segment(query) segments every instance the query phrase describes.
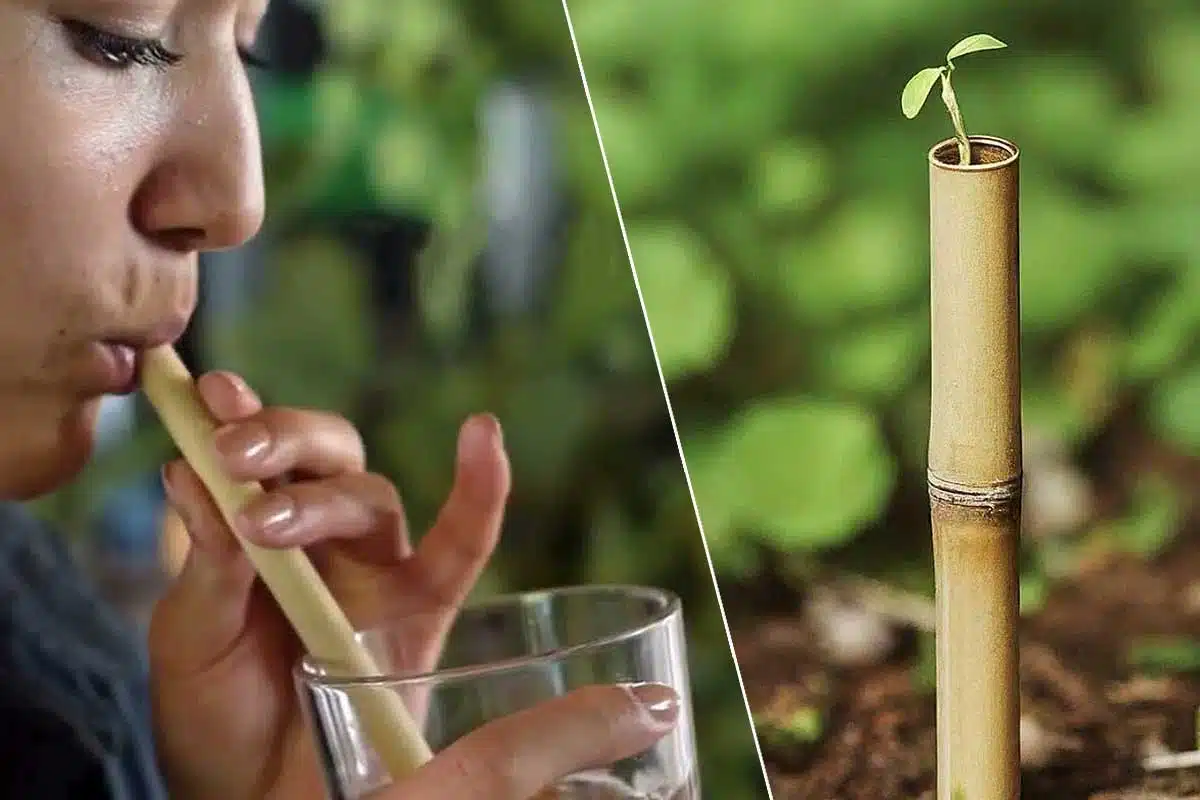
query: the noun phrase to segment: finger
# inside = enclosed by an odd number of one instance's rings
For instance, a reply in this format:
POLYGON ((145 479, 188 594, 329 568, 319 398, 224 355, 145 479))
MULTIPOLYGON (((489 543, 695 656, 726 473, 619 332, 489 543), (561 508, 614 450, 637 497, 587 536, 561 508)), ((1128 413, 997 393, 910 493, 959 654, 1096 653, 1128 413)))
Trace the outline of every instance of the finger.
POLYGON ((398 495, 392 483, 383 476, 373 473, 347 473, 332 478, 294 483, 279 487, 251 501, 241 512, 234 524, 238 534, 255 543, 270 548, 305 547, 329 541, 370 539, 382 543, 393 559, 407 554, 400 549, 405 539, 404 515, 398 495))
POLYGON ((190 547, 180 574, 156 605, 149 632, 150 656, 158 675, 199 674, 230 650, 245 629, 247 610, 255 578, 253 567, 228 529, 215 504, 191 467, 181 460, 169 463, 164 469, 164 487, 172 510, 179 515, 190 540, 190 547))
POLYGON ((196 385, 202 399, 209 411, 218 422, 228 422, 252 416, 262 410, 262 401, 241 377, 227 371, 213 371, 200 376, 196 381, 196 385))
POLYGON ((458 443, 455 481, 451 492, 434 525, 421 541, 416 554, 427 592, 443 605, 456 605, 466 597, 495 548, 502 528, 504 511, 511 485, 511 472, 499 422, 490 415, 477 415, 468 420, 461 429, 458 443))
POLYGON ((402 797, 489 798, 493 800, 526 800, 557 781, 582 770, 604 767, 617 761, 640 754, 673 729, 679 717, 679 698, 670 688, 657 684, 587 687, 491 723, 455 742, 385 796, 386 800, 398 800, 402 797))
POLYGON ((194 547, 203 550, 216 564, 241 557, 241 546, 233 536, 225 519, 216 503, 196 472, 185 459, 177 459, 166 464, 162 470, 164 492, 169 506, 179 517, 194 547))
POLYGON ((347 420, 337 415, 318 411, 271 407, 262 410, 250 417, 231 422, 218 430, 215 435, 215 444, 230 477, 239 481, 270 481, 295 472, 297 476, 320 478, 347 472, 361 472, 365 467, 365 450, 357 429, 347 420))

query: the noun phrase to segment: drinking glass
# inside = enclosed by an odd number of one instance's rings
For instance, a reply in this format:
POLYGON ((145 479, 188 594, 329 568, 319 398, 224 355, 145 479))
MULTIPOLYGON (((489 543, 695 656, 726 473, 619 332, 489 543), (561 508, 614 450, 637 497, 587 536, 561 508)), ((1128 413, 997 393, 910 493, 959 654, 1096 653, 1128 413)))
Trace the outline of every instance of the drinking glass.
POLYGON ((628 799, 659 800, 696 800, 700 798, 681 601, 672 593, 654 588, 592 585, 507 595, 464 607, 447 633, 438 664, 425 667, 414 663, 411 642, 427 640, 432 619, 416 615, 356 634, 382 673, 365 679, 337 677, 337 672, 308 655, 296 669, 297 684, 320 755, 330 800, 361 800, 389 784, 390 776, 368 744, 351 701, 356 688, 385 686, 399 693, 435 753, 484 724, 587 685, 652 682, 669 686, 681 697, 677 727, 647 751, 604 768, 570 776, 556 786, 560 800, 628 799))

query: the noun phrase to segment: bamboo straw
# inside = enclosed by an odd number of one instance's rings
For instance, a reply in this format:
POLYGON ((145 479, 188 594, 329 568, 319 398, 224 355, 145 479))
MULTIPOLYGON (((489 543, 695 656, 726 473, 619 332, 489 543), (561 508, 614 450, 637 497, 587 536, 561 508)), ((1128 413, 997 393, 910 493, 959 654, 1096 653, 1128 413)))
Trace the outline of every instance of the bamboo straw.
POLYGON ((1020 525, 1021 453, 1018 244, 1019 240, 1019 152, 1013 144, 997 138, 972 136, 973 163, 960 166, 954 138, 930 149, 932 394, 928 478, 936 575, 938 800, 1016 800, 1019 796, 1019 689, 1016 629, 1018 617, 1017 551, 1020 525))
MULTIPOLYGON (((319 661, 338 665, 349 673, 339 677, 368 678, 382 674, 369 653, 356 638, 353 627, 302 549, 270 550, 238 538, 251 561, 310 654, 319 661)), ((264 491, 258 484, 235 484, 224 473, 211 438, 216 426, 203 405, 190 374, 173 349, 168 346, 147 352, 143 363, 142 388, 178 447, 210 492, 224 517, 231 525, 236 514, 264 491)), ((393 779, 401 779, 430 759, 432 754, 398 694, 383 686, 356 687, 350 696, 368 738, 393 779)))

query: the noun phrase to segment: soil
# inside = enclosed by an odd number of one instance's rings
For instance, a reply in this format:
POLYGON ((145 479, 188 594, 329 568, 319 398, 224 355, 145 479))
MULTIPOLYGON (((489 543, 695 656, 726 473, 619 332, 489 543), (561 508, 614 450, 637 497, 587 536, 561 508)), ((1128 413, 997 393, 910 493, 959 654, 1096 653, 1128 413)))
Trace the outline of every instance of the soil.
MULTIPOLYGON (((1130 644, 1147 636, 1200 636, 1200 526, 1191 523, 1171 551, 1149 561, 1127 556, 1107 556, 1054 585, 1041 610, 1023 619, 1021 634, 1022 716, 1035 719, 1056 745, 1041 766, 1022 769, 1022 797, 1038 800, 1159 800, 1200 797, 1200 769, 1146 772, 1140 763, 1152 750, 1189 751, 1197 748, 1197 709, 1200 704, 1200 669, 1190 674, 1140 672, 1129 663, 1130 644)), ((915 634, 884 663, 862 668, 835 667, 819 652, 805 618, 793 610, 804 606, 804 591, 764 578, 752 586, 724 587, 737 656, 755 718, 794 719, 798 709, 818 709, 821 723, 810 737, 760 736, 774 796, 782 800, 818 798, 825 800, 933 799, 935 784, 934 698, 929 686, 914 678, 920 653, 915 634)), ((1105 462, 1125 465, 1115 473, 1135 473, 1147 454, 1123 449, 1105 462)), ((1196 466, 1150 458, 1194 487, 1196 466)))

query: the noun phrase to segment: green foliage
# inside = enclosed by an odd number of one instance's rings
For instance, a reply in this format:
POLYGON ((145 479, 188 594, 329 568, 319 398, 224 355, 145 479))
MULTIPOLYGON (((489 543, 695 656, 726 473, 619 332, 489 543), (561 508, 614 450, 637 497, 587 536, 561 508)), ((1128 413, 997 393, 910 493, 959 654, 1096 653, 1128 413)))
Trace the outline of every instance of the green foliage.
POLYGON ((697 486, 710 487, 718 479, 726 486, 718 495, 703 495, 705 515, 711 512, 729 526, 726 536, 740 530, 756 531, 774 546, 785 551, 826 548, 844 542, 885 508, 893 485, 894 469, 873 415, 857 406, 799 397, 757 402, 733 417, 710 453, 691 466, 697 486))
POLYGON ((819 710, 811 707, 802 707, 779 715, 756 715, 755 723, 765 743, 783 750, 793 750, 800 746, 813 744, 819 741, 824 731, 824 721, 819 710))
POLYGON ((1159 674, 1200 673, 1200 640, 1181 637, 1151 637, 1137 641, 1130 646, 1129 661, 1132 667, 1143 672, 1159 674))
MULTIPOLYGON (((1060 0, 1028 10, 993 0, 966 6, 946 0, 852 0, 825 14, 812 1, 691 4, 661 36, 650 22, 675 12, 677 0, 645 0, 640 11, 604 17, 605 0, 573 0, 571 7, 622 207, 631 228, 683 219, 706 272, 725 272, 736 312, 723 346, 705 342, 712 359, 673 376, 670 387, 706 532, 722 575, 750 575, 774 548, 805 552, 867 546, 897 486, 922 503, 928 424, 928 308, 927 149, 941 137, 936 119, 896 123, 891 90, 880 79, 983 20, 1005 40, 1022 42, 999 69, 980 63, 954 73, 954 87, 970 105, 973 133, 1003 135, 1022 149, 1022 359, 1026 426, 1082 452, 1127 408, 1171 446, 1192 453, 1200 444, 1200 402, 1194 402, 1200 335, 1200 239, 1195 236, 1197 162, 1180 156, 1199 133, 1200 11, 1180 2, 1149 11, 1106 0, 1095 6, 1086 26, 1073 25, 1078 9, 1060 0), (857 467, 820 454, 837 451, 821 425, 733 454, 746 414, 767 396, 872 414, 872 434, 847 447, 857 467), (830 491, 826 470, 843 481, 830 491)), ((1159 548, 1171 504, 1135 499, 1121 537, 1143 552, 1159 548)), ((647 294, 647 313, 656 339, 699 337, 694 320, 647 294)), ((963 55, 998 48, 999 39, 968 37, 908 91, 912 98, 924 98, 963 55)), ((644 277, 654 266, 634 241, 634 256, 644 277)), ((1027 608, 1036 607, 1039 591, 1032 577, 1026 584, 1027 608)))
POLYGON ((936 691, 937 675, 937 658, 936 641, 934 633, 921 633, 918 639, 918 654, 910 673, 914 688, 918 692, 924 694, 932 694, 936 691))
POLYGON ((1148 408, 1151 423, 1160 436, 1174 443, 1190 455, 1200 455, 1200 365, 1193 365, 1188 369, 1171 377, 1154 387, 1149 399, 1148 408))
POLYGON ((1154 475, 1149 475, 1141 478, 1135 485, 1129 509, 1123 516, 1105 524, 1092 535, 1094 539, 1108 544, 1118 550, 1147 558, 1156 556, 1165 551, 1175 539, 1183 522, 1183 503, 1178 491, 1167 479, 1154 475))
POLYGON ((723 354, 733 322, 732 297, 727 274, 714 267, 703 241, 681 226, 658 225, 654 226, 641 225, 628 230, 630 248, 641 265, 638 276, 644 302, 653 308, 663 321, 655 336, 656 352, 664 375, 670 380, 710 368, 723 354))

